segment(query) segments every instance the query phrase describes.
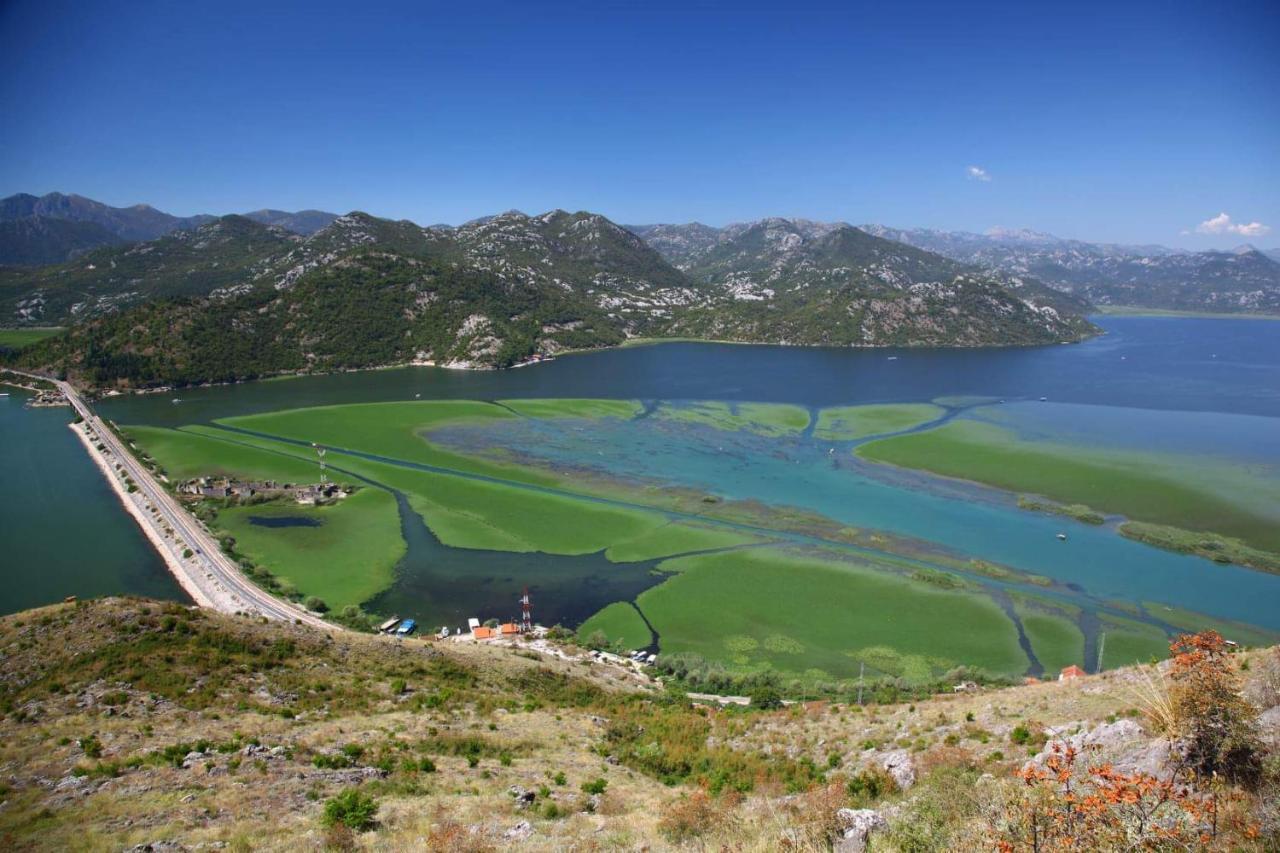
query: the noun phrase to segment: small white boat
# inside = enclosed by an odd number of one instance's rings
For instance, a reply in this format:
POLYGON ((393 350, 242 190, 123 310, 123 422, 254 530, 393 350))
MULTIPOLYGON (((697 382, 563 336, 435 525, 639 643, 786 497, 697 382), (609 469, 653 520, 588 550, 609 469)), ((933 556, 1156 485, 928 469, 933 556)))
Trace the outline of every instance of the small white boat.
POLYGON ((898 360, 899 356, 890 356, 886 358, 888 359, 886 360, 898 360))
POLYGON ((1041 401, 1047 401, 1047 397, 1043 396, 1042 396, 1038 399, 1041 401))
POLYGON ((176 404, 180 403, 182 399, 178 398, 173 398, 170 403, 176 404))
POLYGON ((1057 534, 1056 538, 1061 541, 1067 541, 1067 535, 1061 532, 1057 534))

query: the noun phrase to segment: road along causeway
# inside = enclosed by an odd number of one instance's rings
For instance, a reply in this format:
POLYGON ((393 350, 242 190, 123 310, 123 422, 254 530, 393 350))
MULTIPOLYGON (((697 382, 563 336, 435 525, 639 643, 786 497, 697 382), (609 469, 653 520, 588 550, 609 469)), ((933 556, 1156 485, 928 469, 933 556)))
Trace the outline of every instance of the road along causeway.
POLYGON ((301 606, 274 596, 252 583, 233 560, 223 553, 218 542, 130 452, 113 430, 108 427, 69 383, 34 374, 23 374, 53 382, 83 421, 71 426, 122 502, 160 554, 180 585, 199 606, 231 614, 244 614, 303 624, 332 632, 345 630, 301 606), (128 489, 130 483, 137 487, 133 492, 128 489))

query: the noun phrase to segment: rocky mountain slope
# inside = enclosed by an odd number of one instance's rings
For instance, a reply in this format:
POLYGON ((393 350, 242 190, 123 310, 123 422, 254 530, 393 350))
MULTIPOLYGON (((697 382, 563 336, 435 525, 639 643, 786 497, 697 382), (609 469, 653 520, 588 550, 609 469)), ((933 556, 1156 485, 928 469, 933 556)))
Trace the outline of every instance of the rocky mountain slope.
POLYGON ((500 367, 569 349, 614 345, 632 336, 694 336, 755 342, 845 345, 971 345, 1056 342, 1084 337, 1095 330, 1078 315, 1084 306, 1029 279, 996 276, 843 226, 817 233, 814 226, 778 222, 736 232, 684 271, 674 267, 640 237, 595 213, 552 211, 535 217, 512 211, 449 229, 348 213, 307 237, 233 216, 147 243, 101 249, 59 266, 0 271, 0 315, 25 324, 78 323, 67 335, 33 346, 21 356, 28 366, 60 369, 89 384, 175 384, 254 377, 276 372, 351 368, 412 361, 475 367, 500 367))
POLYGON ((1116 305, 1177 310, 1241 313, 1273 313, 1280 310, 1280 262, 1249 246, 1232 251, 1185 252, 1157 246, 1129 246, 1066 240, 1035 232, 998 230, 985 234, 863 226, 870 233, 944 255, 962 262, 998 270, 1017 276, 1032 276, 1060 290, 1073 293, 1101 306, 1116 305))
POLYGON ((1029 849, 1072 814, 1056 773, 1065 772, 1076 798, 1089 797, 1090 817, 1069 825, 1078 850, 1175 849, 1263 851, 1279 842, 1280 657, 1274 649, 1236 653, 1220 663, 1221 682, 1243 693, 1205 696, 1204 707, 1220 720, 1250 718, 1250 746, 1266 771, 1244 784, 1222 777, 1214 786, 1188 770, 1182 720, 1143 700, 1155 688, 1177 697, 1179 670, 1119 670, 1070 682, 965 691, 894 704, 814 701, 783 708, 708 707, 566 645, 514 642, 511 647, 321 632, 138 599, 110 599, 59 605, 0 618, 0 837, 5 849, 312 850, 682 849, 887 851, 1029 849))
POLYGON ((780 342, 840 345, 979 345, 997 343, 1040 343, 1078 339, 1093 329, 1080 315, 1088 308, 1084 302, 1052 290, 1027 276, 1002 276, 950 261, 942 256, 876 237, 849 225, 774 218, 715 229, 696 223, 685 226, 644 226, 634 229, 698 284, 721 295, 715 304, 691 312, 676 324, 681 333, 739 340, 757 339, 767 333, 780 342))
POLYGON ((263 226, 243 217, 231 216, 212 220, 191 230, 181 229, 153 241, 98 248, 64 264, 35 268, 0 268, 0 315, 10 320, 63 324, 112 312, 135 305, 184 296, 203 296, 218 288, 235 284, 263 271, 267 260, 301 238, 278 228, 263 226))

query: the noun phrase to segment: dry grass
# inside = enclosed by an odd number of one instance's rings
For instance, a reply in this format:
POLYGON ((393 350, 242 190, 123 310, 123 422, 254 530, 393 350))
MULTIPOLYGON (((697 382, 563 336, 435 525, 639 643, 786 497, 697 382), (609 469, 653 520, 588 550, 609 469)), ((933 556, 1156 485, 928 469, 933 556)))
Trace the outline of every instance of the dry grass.
MULTIPOLYGON (((533 832, 522 846, 532 850, 658 849, 827 850, 839 806, 853 805, 846 783, 895 748, 912 752, 921 783, 909 792, 884 795, 869 805, 907 809, 893 832, 877 838, 878 849, 914 849, 920 838, 979 838, 983 796, 993 801, 1032 747, 1011 738, 1016 726, 1084 728, 1147 706, 1150 694, 1159 697, 1157 675, 1143 670, 1115 671, 1072 685, 1050 684, 938 697, 918 703, 864 708, 817 703, 765 713, 730 710, 674 713, 658 705, 622 706, 605 721, 601 707, 635 691, 634 682, 605 670, 547 657, 534 661, 501 648, 389 642, 380 638, 321 639, 299 628, 214 616, 191 616, 189 636, 174 628, 170 645, 152 647, 131 625, 165 617, 161 605, 127 601, 60 607, 0 620, 0 844, 0 849, 115 850, 158 841, 221 845, 230 850, 365 849, 485 850, 509 847, 508 833, 526 820, 533 832), (668 784, 611 758, 608 734, 619 721, 649 730, 634 746, 642 754, 669 733, 691 759, 716 761, 735 754, 741 768, 808 767, 819 785, 804 775, 758 780, 743 794, 727 784, 714 790, 716 766, 699 772, 707 784, 668 784), (320 819, 325 800, 357 783, 378 801, 377 828, 364 834, 327 830, 320 819), (356 768, 384 765, 390 772, 357 782, 312 762, 347 747, 361 750, 356 768), (150 756, 199 736, 215 746, 185 768, 150 756), (522 810, 507 792, 514 785, 536 793, 535 803, 522 810), (580 786, 601 777, 608 785, 594 804, 580 786), (295 651, 281 660, 270 656, 273 643, 288 638, 295 651), (434 760, 436 772, 403 769, 409 758, 434 760), (102 755, 90 757, 79 743, 93 734, 102 755), (584 684, 605 698, 580 705, 584 684), (408 685, 398 696, 388 686, 398 678, 408 685), (149 670, 167 668, 165 681, 149 670)), ((1269 653, 1255 653, 1253 669, 1263 678, 1269 653)))

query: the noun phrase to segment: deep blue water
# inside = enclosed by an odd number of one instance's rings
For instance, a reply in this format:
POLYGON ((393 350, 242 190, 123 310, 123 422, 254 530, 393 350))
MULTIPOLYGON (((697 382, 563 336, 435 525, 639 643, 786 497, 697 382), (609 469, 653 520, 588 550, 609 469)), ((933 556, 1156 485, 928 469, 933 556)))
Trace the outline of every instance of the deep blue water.
POLYGON ((545 364, 508 371, 455 371, 436 368, 405 368, 181 390, 181 404, 171 404, 169 394, 112 399, 100 404, 102 413, 122 423, 177 425, 242 414, 333 403, 416 399, 483 399, 557 397, 748 400, 822 406, 869 402, 926 400, 949 395, 992 396, 1139 408, 1280 416, 1280 321, 1179 318, 1095 317, 1107 334, 1081 344, 1025 348, 970 349, 853 349, 677 343, 627 348, 563 357, 545 364))

